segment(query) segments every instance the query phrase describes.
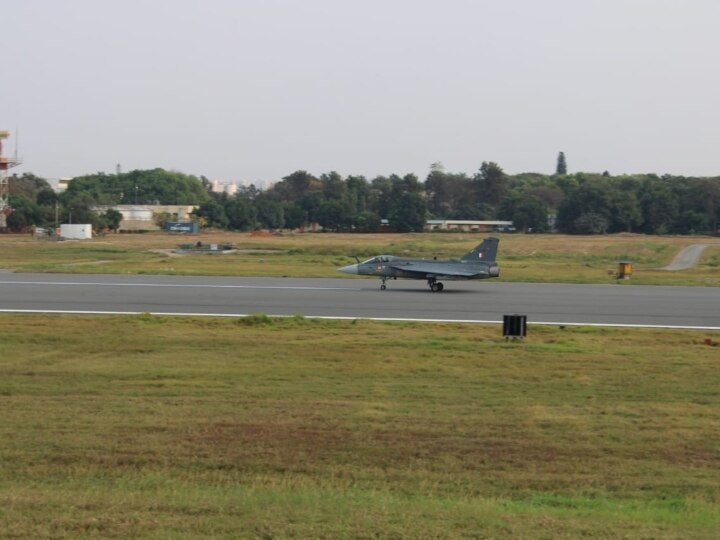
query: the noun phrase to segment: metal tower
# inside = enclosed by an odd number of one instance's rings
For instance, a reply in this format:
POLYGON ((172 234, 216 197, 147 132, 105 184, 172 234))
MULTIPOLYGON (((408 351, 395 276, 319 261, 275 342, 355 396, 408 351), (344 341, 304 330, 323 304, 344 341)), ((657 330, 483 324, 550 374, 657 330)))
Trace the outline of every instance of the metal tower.
POLYGON ((3 157, 2 152, 2 141, 9 137, 9 131, 0 130, 0 229, 7 228, 7 217, 11 214, 12 210, 9 205, 8 198, 9 193, 8 186, 8 170, 22 162, 15 154, 15 157, 3 157))

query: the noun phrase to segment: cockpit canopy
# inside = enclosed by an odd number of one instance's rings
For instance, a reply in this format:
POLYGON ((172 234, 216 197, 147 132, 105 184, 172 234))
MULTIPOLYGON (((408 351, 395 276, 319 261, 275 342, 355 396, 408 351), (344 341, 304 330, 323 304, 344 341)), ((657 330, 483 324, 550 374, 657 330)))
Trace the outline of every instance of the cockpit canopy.
POLYGON ((387 263, 391 261, 394 257, 393 256, 385 255, 381 255, 379 256, 373 257, 362 262, 363 265, 368 264, 368 265, 377 264, 387 263))

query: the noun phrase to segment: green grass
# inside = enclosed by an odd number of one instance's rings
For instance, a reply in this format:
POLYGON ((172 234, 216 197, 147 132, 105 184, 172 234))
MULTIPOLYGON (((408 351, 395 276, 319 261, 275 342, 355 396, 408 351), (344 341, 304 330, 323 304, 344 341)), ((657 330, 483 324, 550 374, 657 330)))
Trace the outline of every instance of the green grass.
POLYGON ((394 537, 513 537, 522 538, 595 537, 710 538, 720 530, 720 372, 717 368, 719 347, 704 344, 705 337, 720 341, 720 335, 675 331, 531 327, 525 342, 505 342, 497 326, 321 321, 302 318, 185 319, 145 315, 130 317, 0 316, 0 530, 8 537, 394 537))
MULTIPOLYGON (((337 273, 337 268, 355 262, 354 255, 363 258, 379 254, 447 258, 459 257, 471 249, 486 235, 454 233, 411 234, 290 234, 283 236, 258 237, 243 233, 218 233, 195 235, 192 240, 208 244, 234 243, 240 251, 230 254, 196 254, 179 256, 171 252, 180 244, 188 242, 188 238, 162 233, 139 235, 112 235, 85 241, 56 242, 15 235, 0 236, 3 268, 23 272, 108 273, 296 277, 351 277, 337 273)), ((653 285, 695 285, 720 286, 720 275, 717 271, 720 242, 715 238, 630 235, 577 236, 549 235, 501 235, 499 258, 502 281, 594 283, 618 283, 614 276, 618 260, 631 260, 636 268, 631 283, 653 285), (700 264, 693 269, 676 272, 661 271, 683 247, 693 243, 717 243, 718 247, 708 249, 700 264)))

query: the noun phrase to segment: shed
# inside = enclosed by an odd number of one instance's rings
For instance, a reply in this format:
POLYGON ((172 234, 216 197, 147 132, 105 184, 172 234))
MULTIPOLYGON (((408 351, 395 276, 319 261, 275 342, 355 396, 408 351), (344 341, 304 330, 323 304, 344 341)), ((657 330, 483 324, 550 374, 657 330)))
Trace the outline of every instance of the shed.
POLYGON ((92 224, 61 224, 60 229, 60 237, 67 239, 92 239, 92 224))

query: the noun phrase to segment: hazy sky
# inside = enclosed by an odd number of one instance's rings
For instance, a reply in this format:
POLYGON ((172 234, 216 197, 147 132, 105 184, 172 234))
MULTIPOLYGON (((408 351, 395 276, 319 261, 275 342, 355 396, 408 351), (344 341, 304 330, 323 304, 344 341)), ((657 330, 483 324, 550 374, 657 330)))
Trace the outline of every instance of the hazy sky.
POLYGON ((13 153, 15 128, 20 128, 20 149, 26 163, 18 170, 52 178, 92 173, 160 167, 227 181, 276 180, 300 168, 317 175, 334 170, 343 175, 417 174, 424 180, 431 163, 441 161, 447 171, 473 174, 484 161, 495 161, 508 172, 554 172, 558 151, 566 152, 569 172, 609 170, 612 174, 649 172, 708 176, 720 174, 720 5, 718 0, 95 0, 0 0, 0 128, 14 132, 4 153, 13 153))

